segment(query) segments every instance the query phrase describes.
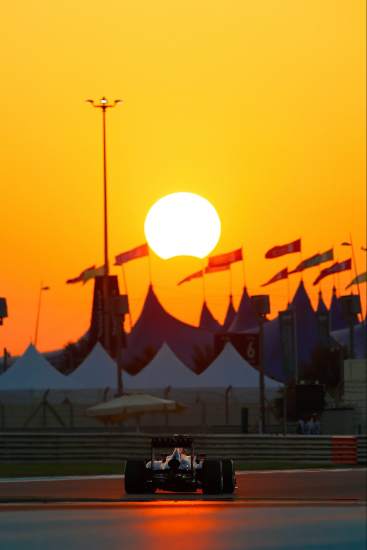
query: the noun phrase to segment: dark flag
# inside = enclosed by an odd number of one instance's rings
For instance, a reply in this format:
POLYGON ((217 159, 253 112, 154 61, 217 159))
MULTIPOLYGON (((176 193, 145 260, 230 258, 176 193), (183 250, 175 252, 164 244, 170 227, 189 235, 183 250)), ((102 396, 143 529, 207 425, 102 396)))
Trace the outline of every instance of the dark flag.
POLYGON ((177 283, 177 287, 184 283, 192 280, 198 278, 203 277, 204 274, 209 274, 228 270, 229 268, 229 264, 225 265, 212 267, 208 266, 202 270, 195 272, 192 274, 186 277, 177 283))
POLYGON ((289 278, 288 277, 288 268, 285 268, 272 277, 269 281, 261 285, 263 287, 267 286, 278 281, 289 278))
POLYGON ((367 272, 365 272, 355 277, 345 288, 347 289, 351 287, 352 285, 357 284, 357 285, 360 283, 367 282, 367 272))
POLYGON ((333 254, 333 248, 321 254, 318 253, 304 260, 300 263, 298 265, 295 269, 289 272, 289 274, 300 272, 304 270, 321 264, 325 262, 331 261, 334 259, 333 254))
POLYGON ((88 277, 88 274, 93 271, 95 270, 95 265, 92 265, 80 273, 77 277, 69 279, 65 282, 68 284, 72 284, 80 282, 85 282, 85 277, 88 277))
POLYGON ((330 261, 334 260, 333 249, 330 249, 325 252, 319 255, 319 264, 330 261))
POLYGON ((299 252, 301 251, 301 239, 298 239, 290 243, 283 245, 279 245, 275 246, 267 251, 265 255, 265 258, 270 259, 276 258, 287 254, 299 252))
POLYGON ((315 280, 313 284, 313 285, 317 285, 321 280, 327 276, 335 274, 346 270, 350 270, 351 268, 351 259, 349 259, 342 262, 337 262, 335 263, 331 266, 322 270, 319 275, 315 280))

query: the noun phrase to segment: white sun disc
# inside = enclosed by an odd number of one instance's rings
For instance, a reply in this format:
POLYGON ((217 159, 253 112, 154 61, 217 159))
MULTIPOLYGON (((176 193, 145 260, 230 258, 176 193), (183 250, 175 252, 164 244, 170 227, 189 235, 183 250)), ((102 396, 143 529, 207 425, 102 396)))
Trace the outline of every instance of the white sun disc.
POLYGON ((185 192, 169 194, 157 201, 150 209, 146 217, 144 227, 146 238, 151 249, 164 260, 177 256, 193 256, 199 258, 204 258, 211 252, 218 242, 221 231, 221 222, 216 210, 208 200, 196 194, 185 192))

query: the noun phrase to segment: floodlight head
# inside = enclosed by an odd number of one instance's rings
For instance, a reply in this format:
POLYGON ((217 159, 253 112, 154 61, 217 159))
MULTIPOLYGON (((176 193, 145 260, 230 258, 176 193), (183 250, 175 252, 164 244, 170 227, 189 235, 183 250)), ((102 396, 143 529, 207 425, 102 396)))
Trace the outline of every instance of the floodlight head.
POLYGON ((253 305, 255 310, 260 316, 264 316, 270 313, 270 303, 269 296, 267 295, 252 295, 251 298, 252 305, 253 305))
POLYGON ((0 318, 2 319, 8 317, 7 303, 6 298, 0 297, 0 318))

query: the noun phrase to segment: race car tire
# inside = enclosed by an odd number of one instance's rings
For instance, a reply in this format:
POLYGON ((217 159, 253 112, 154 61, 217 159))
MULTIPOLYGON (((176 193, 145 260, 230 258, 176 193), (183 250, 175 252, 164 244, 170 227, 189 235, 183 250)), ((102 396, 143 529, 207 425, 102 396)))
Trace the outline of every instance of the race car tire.
POLYGON ((125 492, 128 494, 132 494, 145 493, 147 489, 145 479, 146 469, 145 462, 141 460, 127 460, 125 470, 125 492))
POLYGON ((223 489, 223 493, 230 494, 234 493, 236 480, 235 479, 235 474, 233 461, 230 459, 223 459, 222 462, 223 489))
POLYGON ((204 494, 220 494, 223 489, 222 464, 220 460, 206 460, 203 462, 202 473, 202 488, 204 494))

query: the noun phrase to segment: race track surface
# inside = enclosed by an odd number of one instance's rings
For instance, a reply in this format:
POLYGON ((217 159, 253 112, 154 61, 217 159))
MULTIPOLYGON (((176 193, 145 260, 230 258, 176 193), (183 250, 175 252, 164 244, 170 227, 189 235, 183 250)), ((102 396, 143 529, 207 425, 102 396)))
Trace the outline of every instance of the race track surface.
POLYGON ((84 478, 0 480, 0 548, 6 550, 102 550, 145 550, 318 550, 366 550, 366 469, 347 470, 254 472, 238 474, 238 487, 234 496, 226 495, 218 498, 204 497, 200 494, 178 494, 160 493, 154 495, 126 496, 123 491, 123 476, 109 476, 84 478))
POLYGON ((252 507, 239 505, 235 503, 195 502, 172 502, 162 502, 105 504, 101 506, 91 505, 37 505, 17 510, 9 508, 0 512, 1 548, 8 550, 105 550, 161 550, 165 548, 175 550, 291 550, 366 550, 365 524, 366 510, 360 505, 341 506, 319 505, 295 506, 291 504, 279 506, 264 505, 252 507))
MULTIPOLYGON (((301 500, 343 500, 366 501, 367 469, 350 469, 328 470, 318 470, 255 472, 237 473, 237 488, 234 496, 235 500, 277 500, 282 499, 301 500)), ((98 476, 94 477, 51 479, 43 480, 30 478, 26 480, 0 480, 0 502, 28 500, 69 500, 73 501, 82 500, 118 500, 127 498, 124 492, 122 476, 98 476)), ((173 494, 159 494, 145 497, 155 501, 164 498, 172 498, 173 494)), ((198 493, 191 496, 197 500, 203 497, 198 493)), ((182 494, 180 498, 189 499, 191 494, 182 494)))

